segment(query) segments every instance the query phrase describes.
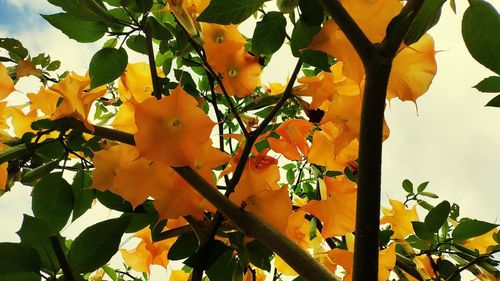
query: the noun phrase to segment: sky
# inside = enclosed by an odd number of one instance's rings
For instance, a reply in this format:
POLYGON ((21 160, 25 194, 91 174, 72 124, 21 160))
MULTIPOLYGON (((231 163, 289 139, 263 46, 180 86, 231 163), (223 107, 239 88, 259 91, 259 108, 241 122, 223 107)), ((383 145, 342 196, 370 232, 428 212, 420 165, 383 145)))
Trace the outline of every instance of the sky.
MULTIPOLYGON (((428 190, 439 195, 441 199, 429 199, 430 203, 437 204, 443 200, 458 203, 461 207, 461 215, 497 223, 500 212, 498 201, 500 197, 500 128, 498 124, 500 109, 483 107, 495 94, 480 93, 471 87, 493 73, 475 61, 468 53, 461 38, 460 21, 467 4, 465 1, 457 1, 457 16, 445 3, 440 22, 429 32, 434 36, 438 71, 428 92, 417 100, 417 106, 411 102, 391 101, 386 110, 386 120, 391 130, 390 137, 384 143, 383 152, 382 201, 387 207, 389 198, 404 200, 404 193, 400 183, 406 178, 417 184, 430 180, 428 190)), ((44 52, 63 62, 62 69, 73 70, 81 74, 87 70, 91 56, 100 48, 100 44, 82 44, 70 39, 44 21, 39 15, 58 12, 43 0, 0 0, 0 37, 16 37, 34 54, 44 52)), ((0 220, 2 224, 0 231, 0 241, 18 241, 16 233, 20 226, 23 213, 30 213, 30 188, 17 187, 12 191, 0 197, 0 220)), ((280 54, 274 56, 269 67, 264 70, 262 83, 284 82, 293 68, 294 61, 284 47, 280 54)), ((23 78, 17 86, 19 90, 18 96, 37 89, 38 85, 32 80, 23 78)), ((85 218, 65 229, 69 236, 76 235, 85 222, 85 218)), ((103 209, 93 210, 90 218, 106 218, 111 214, 103 209)), ((130 61, 147 61, 145 56, 131 54, 130 61)), ((252 35, 248 25, 243 25, 240 29, 245 35, 252 35)))

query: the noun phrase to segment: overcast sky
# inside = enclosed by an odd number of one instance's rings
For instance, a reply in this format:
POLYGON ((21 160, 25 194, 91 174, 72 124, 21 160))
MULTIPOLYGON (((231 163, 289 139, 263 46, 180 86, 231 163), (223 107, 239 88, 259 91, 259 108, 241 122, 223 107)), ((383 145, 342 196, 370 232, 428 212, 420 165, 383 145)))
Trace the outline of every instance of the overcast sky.
MULTIPOLYGON (((436 41, 438 72, 429 91, 418 100, 418 114, 414 103, 392 101, 386 112, 386 118, 391 130, 390 138, 385 141, 383 153, 383 201, 387 206, 387 198, 404 199, 401 183, 406 177, 417 184, 424 181, 431 181, 427 190, 439 194, 441 199, 430 201, 437 205, 442 198, 461 205, 461 215, 495 222, 500 214, 500 182, 500 110, 483 106, 495 95, 477 92, 472 86, 493 73, 472 59, 465 48, 460 33, 461 15, 467 6, 466 1, 457 1, 458 15, 454 15, 446 2, 440 23, 430 31, 436 41)), ((49 14, 58 11, 41 0, 0 0, 0 37, 14 37, 20 39, 33 55, 43 51, 50 54, 52 58, 61 60, 65 69, 85 73, 92 54, 99 48, 99 44, 81 44, 69 39, 42 19, 38 14, 49 14)), ((17 241, 17 236, 14 232, 18 230, 22 219, 22 213, 30 213, 29 188, 19 187, 0 198, 0 241, 17 241)), ((270 67, 264 71, 262 82, 284 82, 293 67, 294 60, 289 58, 289 54, 286 50, 282 55, 273 57, 270 67)), ((33 80, 24 79, 18 87, 23 93, 36 90, 39 85, 33 86, 33 80)), ((145 56, 131 55, 131 61, 147 61, 145 56)))

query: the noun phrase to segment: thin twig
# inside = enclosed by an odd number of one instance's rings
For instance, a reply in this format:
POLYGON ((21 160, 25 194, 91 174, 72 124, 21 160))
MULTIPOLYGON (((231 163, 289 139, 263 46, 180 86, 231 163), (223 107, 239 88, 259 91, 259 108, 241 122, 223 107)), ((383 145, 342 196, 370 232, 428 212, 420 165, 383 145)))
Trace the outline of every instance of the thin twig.
POLYGON ((75 281, 72 271, 68 262, 66 258, 63 250, 59 242, 59 239, 57 235, 53 235, 49 237, 49 238, 57 259, 62 270, 66 281, 75 281))

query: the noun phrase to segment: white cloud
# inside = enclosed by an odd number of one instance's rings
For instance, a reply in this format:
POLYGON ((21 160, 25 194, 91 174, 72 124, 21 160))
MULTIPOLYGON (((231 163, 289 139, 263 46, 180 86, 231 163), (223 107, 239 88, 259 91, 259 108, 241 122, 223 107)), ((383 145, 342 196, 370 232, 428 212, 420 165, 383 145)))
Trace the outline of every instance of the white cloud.
POLYGON ((39 12, 45 12, 52 11, 54 10, 54 6, 53 6, 45 0, 5 0, 7 4, 8 4, 14 7, 19 10, 22 10, 26 12, 30 12, 34 11, 39 12))

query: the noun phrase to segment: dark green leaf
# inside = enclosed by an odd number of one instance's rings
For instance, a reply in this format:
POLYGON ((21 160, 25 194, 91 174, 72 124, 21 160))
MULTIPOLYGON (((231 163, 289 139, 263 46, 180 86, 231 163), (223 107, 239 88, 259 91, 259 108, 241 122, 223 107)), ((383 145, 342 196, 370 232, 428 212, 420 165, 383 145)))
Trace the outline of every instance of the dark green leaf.
POLYGON ((221 255, 227 251, 232 249, 219 240, 213 240, 208 253, 198 251, 192 255, 186 260, 184 262, 187 266, 194 267, 202 263, 206 267, 210 267, 221 255))
POLYGON ((500 73, 500 43, 500 22, 500 18, 497 11, 491 4, 481 0, 469 0, 470 5, 465 12, 462 21, 462 35, 467 48, 474 59, 486 67, 500 75, 500 73))
POLYGON ((39 273, 29 272, 14 272, 12 273, 1 274, 0 277, 0 281, 14 281, 12 280, 19 281, 40 281, 40 277, 39 273))
POLYGON ((427 228, 424 222, 414 221, 412 223, 413 229, 417 237, 418 237, 423 240, 429 241, 433 241, 434 240, 434 236, 427 228))
POLYGON ((452 235, 453 238, 459 240, 464 240, 482 235, 488 232, 497 227, 497 225, 482 221, 476 220, 464 220, 460 221, 459 225, 453 230, 452 235))
POLYGON ((69 14, 70 14, 75 17, 83 20, 92 21, 100 21, 100 18, 86 8, 83 8, 81 4, 80 5, 80 0, 48 0, 48 2, 61 8, 69 14))
POLYGON ((495 97, 486 104, 485 106, 496 107, 500 107, 500 95, 498 95, 495 97))
POLYGON ((96 196, 100 203, 104 205, 105 207, 122 212, 131 212, 133 209, 130 203, 118 195, 117 195, 113 193, 108 190, 107 190, 103 192, 101 191, 96 191, 96 196))
POLYGON ((4 275, 16 273, 40 272, 41 264, 40 258, 37 252, 33 248, 29 246, 24 244, 2 242, 4 243, 0 243, 0 257, 2 257, 0 260, 0 278, 5 277, 4 275))
POLYGON ((304 51, 303 51, 300 57, 302 58, 303 62, 315 67, 316 67, 323 71, 327 72, 331 72, 330 67, 329 59, 327 54, 321 51, 313 50, 306 50, 304 51))
POLYGON ((156 18, 152 17, 148 17, 148 22, 150 22, 152 29, 152 36, 154 39, 161 40, 168 40, 172 39, 172 35, 168 29, 156 20, 156 18))
POLYGON ((190 256, 197 250, 198 246, 198 239, 194 233, 191 233, 180 236, 175 242, 170 249, 168 253, 168 260, 178 260, 186 258, 190 256))
POLYGON ((286 178, 289 185, 290 183, 290 185, 294 183, 295 179, 295 175, 294 170, 287 170, 286 174, 286 178))
POLYGON ((324 19, 324 15, 323 8, 320 3, 316 0, 299 0, 299 5, 301 12, 301 17, 304 21, 306 23, 310 25, 320 26, 324 19))
POLYGON ((413 194, 413 186, 412 182, 407 179, 406 179, 402 182, 402 186, 405 191, 410 194, 413 194))
POLYGON ((230 24, 238 24, 242 22, 256 12, 259 7, 263 4, 264 0, 247 0, 243 1, 239 0, 212 0, 207 8, 198 16, 197 20, 200 22, 205 22, 216 23, 225 25, 230 24))
POLYGON ((221 255, 219 257, 206 271, 207 276, 208 276, 210 281, 222 281, 233 280, 233 274, 236 270, 236 268, 240 266, 233 255, 233 251, 231 250, 225 252, 221 255))
POLYGON ((130 217, 126 216, 119 217, 121 218, 107 220, 88 227, 74 240, 68 252, 68 261, 73 272, 80 273, 90 272, 95 270, 108 262, 111 257, 118 251, 120 240, 130 221, 130 217))
POLYGON ((404 39, 404 43, 408 45, 412 44, 416 42, 432 27, 438 22, 441 14, 441 9, 446 0, 426 0, 423 4, 416 17, 410 27, 404 39))
POLYGON ((394 231, 389 229, 384 230, 380 231, 379 236, 379 243, 382 247, 383 246, 387 245, 390 241, 391 236, 394 234, 394 231))
POLYGON ((27 49, 23 47, 22 43, 16 39, 12 38, 0 38, 0 48, 2 48, 8 51, 11 58, 16 61, 21 60, 27 57, 28 55, 28 51, 27 49))
MULTIPOLYGON (((60 268, 59 263, 50 242, 50 236, 58 234, 57 230, 50 225, 46 221, 26 215, 24 215, 21 227, 17 233, 21 240, 21 243, 31 246, 37 251, 40 257, 42 266, 52 272, 57 272, 60 268)), ((60 242, 64 241, 62 237, 59 236, 60 242)))
POLYGON ((36 184, 32 193, 32 209, 35 217, 40 218, 45 220, 58 230, 61 230, 66 224, 73 208, 73 203, 74 199, 71 187, 66 180, 62 178, 62 173, 58 172, 47 175, 36 184))
POLYGON ((142 35, 132 35, 127 39, 126 44, 130 49, 139 53, 145 54, 147 55, 148 54, 147 43, 146 38, 142 35))
POLYGON ((443 259, 438 259, 437 262, 437 267, 439 268, 439 272, 440 276, 443 280, 455 281, 459 281, 460 279, 460 274, 457 274, 454 278, 450 279, 451 276, 456 272, 457 268, 454 264, 447 260, 443 259))
POLYGON ((460 206, 454 203, 453 203, 451 207, 450 214, 450 218, 454 220, 458 220, 457 219, 460 213, 460 206))
POLYGON ((122 74, 125 69, 128 62, 128 56, 126 52, 123 48, 118 49, 110 48, 103 48, 96 53, 92 58, 89 67, 89 73, 91 80, 91 88, 106 84, 111 82, 118 78, 122 74))
POLYGON ((131 220, 129 225, 126 231, 126 233, 136 232, 144 228, 149 225, 151 225, 157 222, 159 218, 156 210, 153 205, 151 200, 147 200, 147 201, 140 205, 136 207, 132 213, 126 213, 126 215, 131 215, 131 220))
POLYGON ((79 170, 75 175, 72 182, 71 187, 74 196, 74 200, 72 222, 78 218, 86 212, 90 208, 95 197, 94 190, 90 188, 92 181, 91 176, 89 172, 84 170, 79 170))
POLYGON ((59 60, 57 60, 50 62, 50 63, 46 68, 47 71, 54 71, 58 69, 60 67, 61 63, 59 60))
POLYGON ((483 92, 493 93, 500 92, 500 76, 491 76, 484 79, 473 88, 475 88, 480 91, 483 92))
POLYGON ((269 12, 264 16, 262 20, 257 23, 252 39, 252 52, 256 55, 265 54, 263 55, 268 55, 272 54, 278 50, 284 42, 286 35, 286 20, 282 13, 278 12, 269 12))
POLYGON ((431 244, 428 242, 419 238, 415 235, 410 235, 407 239, 406 237, 406 241, 409 242, 412 247, 421 250, 427 250, 431 244))
POLYGON ((427 215, 425 218, 425 225, 428 230, 434 233, 437 233, 444 223, 446 223, 450 210, 451 207, 449 202, 447 201, 443 201, 432 209, 427 215))
POLYGON ((15 146, 11 146, 11 147, 7 146, 4 150, 0 152, 0 164, 28 155, 30 153, 30 149, 23 143, 15 146))
POLYGON ((425 192, 426 191, 418 193, 423 196, 426 196, 427 197, 436 199, 440 197, 437 194, 429 192, 425 192))
POLYGON ((246 246, 248 253, 250 262, 257 267, 262 269, 266 271, 270 271, 271 267, 270 260, 273 254, 273 252, 266 248, 266 247, 256 240, 253 240, 253 241, 247 244, 246 246))
POLYGON ((417 188, 417 193, 419 193, 423 192, 426 188, 428 186, 429 182, 427 181, 428 182, 424 182, 420 184, 417 188))
POLYGON ((29 183, 42 177, 47 175, 48 174, 58 166, 60 160, 58 158, 57 160, 53 160, 26 172, 22 177, 21 182, 25 184, 29 183))
POLYGON ((291 46, 292 52, 295 57, 300 57, 300 50, 307 47, 311 43, 312 39, 322 28, 318 26, 313 26, 309 25, 302 20, 299 20, 295 25, 292 34, 291 46))
POLYGON ((83 43, 88 43, 96 41, 102 37, 107 30, 107 26, 101 22, 93 21, 88 21, 77 18, 70 14, 64 13, 57 13, 59 14, 47 15, 42 15, 42 17, 55 27, 60 30, 70 38, 83 43))

